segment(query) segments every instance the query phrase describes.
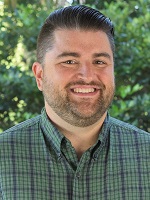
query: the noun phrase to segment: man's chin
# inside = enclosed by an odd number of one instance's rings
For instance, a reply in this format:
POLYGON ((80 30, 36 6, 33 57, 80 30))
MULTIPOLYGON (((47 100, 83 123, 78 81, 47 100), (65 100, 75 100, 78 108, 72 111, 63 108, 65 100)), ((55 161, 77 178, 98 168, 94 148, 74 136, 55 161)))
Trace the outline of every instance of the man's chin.
POLYGON ((78 118, 74 118, 72 121, 71 119, 67 120, 68 123, 74 126, 81 127, 87 127, 92 125, 99 121, 101 118, 100 116, 94 117, 96 116, 92 117, 89 117, 84 115, 84 116, 81 117, 80 115, 78 118))

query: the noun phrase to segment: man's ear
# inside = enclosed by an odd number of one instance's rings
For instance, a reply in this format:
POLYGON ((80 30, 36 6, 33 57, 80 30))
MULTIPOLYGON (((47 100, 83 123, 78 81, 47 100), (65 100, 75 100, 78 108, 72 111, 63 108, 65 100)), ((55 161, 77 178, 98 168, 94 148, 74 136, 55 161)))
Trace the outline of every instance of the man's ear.
POLYGON ((40 91, 42 91, 43 76, 43 68, 40 63, 36 62, 34 62, 32 68, 32 70, 36 79, 37 86, 40 91))

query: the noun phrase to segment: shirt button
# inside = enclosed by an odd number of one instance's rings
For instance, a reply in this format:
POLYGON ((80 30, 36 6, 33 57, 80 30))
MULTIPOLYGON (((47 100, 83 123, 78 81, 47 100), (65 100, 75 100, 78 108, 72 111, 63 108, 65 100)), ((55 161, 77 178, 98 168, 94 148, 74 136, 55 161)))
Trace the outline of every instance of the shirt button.
POLYGON ((93 159, 93 160, 97 160, 97 154, 94 154, 93 159))
POLYGON ((78 172, 77 171, 76 178, 80 178, 81 174, 78 172))

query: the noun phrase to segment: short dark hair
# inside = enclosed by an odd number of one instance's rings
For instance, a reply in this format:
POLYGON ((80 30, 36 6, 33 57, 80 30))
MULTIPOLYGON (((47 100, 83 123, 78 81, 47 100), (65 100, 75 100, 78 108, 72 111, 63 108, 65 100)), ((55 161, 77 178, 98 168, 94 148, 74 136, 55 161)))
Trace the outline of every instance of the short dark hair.
POLYGON ((37 61, 41 63, 44 61, 44 57, 46 52, 47 51, 51 48, 54 42, 54 31, 58 29, 73 29, 92 30, 96 30, 94 31, 100 30, 104 31, 107 35, 109 39, 112 51, 114 52, 115 47, 114 40, 114 29, 111 20, 105 16, 100 12, 99 11, 84 5, 78 5, 74 6, 70 6, 56 10, 49 15, 45 21, 45 22, 42 27, 40 33, 38 37, 37 48, 37 61))

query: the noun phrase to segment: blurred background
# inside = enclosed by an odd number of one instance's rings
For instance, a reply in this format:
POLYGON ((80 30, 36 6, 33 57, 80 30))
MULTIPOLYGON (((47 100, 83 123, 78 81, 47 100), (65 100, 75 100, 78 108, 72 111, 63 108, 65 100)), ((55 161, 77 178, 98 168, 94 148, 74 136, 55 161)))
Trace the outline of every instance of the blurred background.
POLYGON ((35 116, 39 114, 44 105, 42 93, 38 91, 31 69, 32 64, 36 59, 36 43, 37 37, 44 20, 54 9, 70 5, 84 4, 97 9, 107 16, 112 20, 115 27, 115 36, 116 46, 115 65, 116 87, 116 93, 113 104, 110 108, 109 112, 112 116, 124 121, 132 124, 146 131, 150 132, 150 52, 150 0, 126 0, 128 1, 122 0, 107 0, 103 1, 99 0, 28 0, 0 0, 0 132, 20 122, 35 116))

